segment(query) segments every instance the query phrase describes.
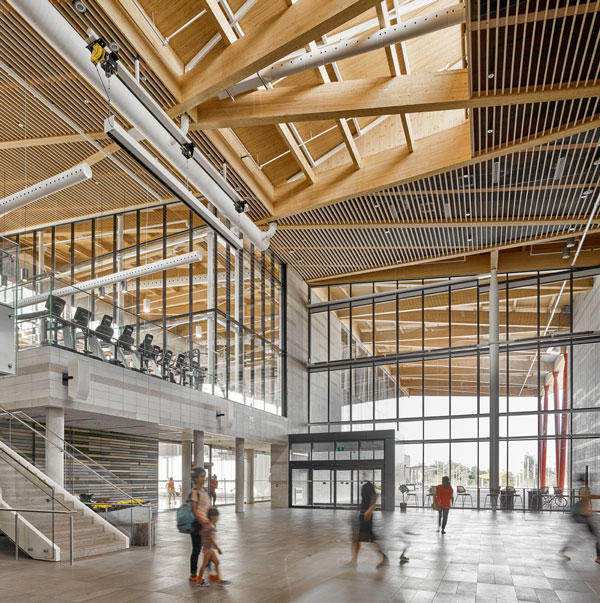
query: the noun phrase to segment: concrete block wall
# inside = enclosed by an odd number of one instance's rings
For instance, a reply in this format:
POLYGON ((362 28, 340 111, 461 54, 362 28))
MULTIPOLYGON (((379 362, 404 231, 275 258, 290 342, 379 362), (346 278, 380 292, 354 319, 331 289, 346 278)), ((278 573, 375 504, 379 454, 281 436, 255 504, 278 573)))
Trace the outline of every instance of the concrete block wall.
MULTIPOLYGON (((573 347, 573 408, 598 408, 598 411, 574 413, 572 425, 574 434, 600 434, 600 344, 586 344, 573 347)), ((573 312, 573 331, 600 330, 600 277, 594 277, 594 284, 592 289, 586 293, 575 296, 573 312)), ((572 439, 573 477, 583 473, 588 466, 591 485, 596 487, 600 486, 600 439, 572 439)))

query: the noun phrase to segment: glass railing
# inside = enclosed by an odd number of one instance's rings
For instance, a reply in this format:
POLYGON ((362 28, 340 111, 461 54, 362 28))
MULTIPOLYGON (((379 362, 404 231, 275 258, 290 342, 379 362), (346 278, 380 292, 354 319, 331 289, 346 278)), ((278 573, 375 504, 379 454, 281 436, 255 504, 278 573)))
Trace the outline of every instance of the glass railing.
POLYGON ((201 310, 175 316, 164 315, 159 309, 159 316, 149 321, 145 318, 141 308, 124 308, 124 284, 120 283, 85 291, 49 273, 31 278, 24 277, 16 284, 11 280, 0 292, 0 296, 16 301, 18 350, 51 345, 71 350, 91 358, 123 367, 276 414, 281 414, 281 393, 280 389, 281 353, 257 335, 218 309, 201 310))
MULTIPOLYGON (((212 332, 211 328, 202 328, 194 331, 195 335, 203 332, 204 338, 193 336, 191 346, 189 332, 182 335, 182 331, 189 331, 189 317, 171 321, 171 328, 164 329, 160 321, 147 320, 117 305, 100 288, 93 292, 83 291, 48 275, 43 275, 8 289, 8 296, 17 297, 18 350, 50 345, 64 348, 104 362, 128 368, 185 386, 204 391, 212 391, 212 385, 216 378, 216 367, 221 365, 217 358, 212 362, 209 356, 216 353, 209 344, 207 333, 212 332)), ((215 311, 196 312, 191 318, 193 326, 215 322, 215 311)))
POLYGON ((3 343, 0 347, 0 376, 8 376, 16 374, 17 358, 16 331, 16 316, 17 290, 15 286, 19 279, 18 246, 13 242, 0 236, 0 339, 3 343))

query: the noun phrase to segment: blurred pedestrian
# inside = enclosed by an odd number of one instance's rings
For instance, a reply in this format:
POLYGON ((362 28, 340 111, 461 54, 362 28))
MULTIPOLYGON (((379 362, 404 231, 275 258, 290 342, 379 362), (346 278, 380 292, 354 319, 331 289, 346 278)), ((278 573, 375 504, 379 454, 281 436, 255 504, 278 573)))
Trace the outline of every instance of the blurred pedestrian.
POLYGON ((212 505, 215 506, 216 504, 216 500, 217 496, 216 491, 218 487, 218 482, 217 475, 213 474, 211 479, 210 482, 210 494, 212 501, 212 505))
MULTIPOLYGON (((595 562, 600 564, 600 534, 593 515, 591 500, 600 498, 598 495, 592 495, 589 487, 583 487, 579 489, 580 499, 572 506, 571 516, 575 523, 580 525, 592 535, 595 541, 596 551, 596 557, 595 562)), ((566 561, 572 558, 565 553, 570 549, 581 539, 574 528, 571 535, 559 553, 566 561)))
POLYGON ((176 497, 175 484, 173 478, 174 477, 170 477, 167 484, 168 498, 168 504, 170 505, 172 499, 175 503, 176 501, 176 497))
POLYGON ((444 476, 442 479, 442 483, 436 487, 436 500, 438 511, 438 532, 441 528, 441 533, 445 534, 445 528, 447 524, 449 511, 454 501, 453 490, 448 476, 444 476))
POLYGON ((358 520, 358 525, 354 525, 353 534, 352 558, 348 565, 356 568, 358 554, 361 542, 368 542, 373 544, 380 555, 381 559, 377 567, 380 567, 389 564, 389 560, 377 542, 376 536, 373 530, 372 521, 372 515, 377 503, 377 495, 373 483, 366 481, 361 488, 361 499, 358 520))

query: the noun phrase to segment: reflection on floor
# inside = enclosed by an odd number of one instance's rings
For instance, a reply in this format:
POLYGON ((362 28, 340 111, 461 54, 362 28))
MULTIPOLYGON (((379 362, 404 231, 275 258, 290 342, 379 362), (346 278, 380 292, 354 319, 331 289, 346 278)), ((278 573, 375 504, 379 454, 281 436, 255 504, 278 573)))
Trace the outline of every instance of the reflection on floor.
POLYGON ((295 509, 271 510, 267 505, 259 505, 238 516, 231 507, 222 507, 217 540, 223 550, 222 574, 233 582, 229 587, 199 588, 187 581, 190 546, 189 538, 176 532, 174 512, 158 514, 158 546, 151 552, 142 547, 95 559, 76 561, 75 567, 26 560, 14 561, 12 549, 5 542, 0 553, 0 600, 15 603, 41 601, 45 603, 69 602, 120 603, 130 602, 167 603, 198 600, 254 603, 423 602, 482 602, 506 601, 577 602, 600 601, 600 566, 594 563, 595 552, 589 539, 581 532, 580 543, 570 562, 563 561, 556 553, 573 528, 569 515, 477 512, 452 510, 446 535, 437 534, 434 515, 430 510, 380 515, 375 519, 382 544, 390 552, 391 566, 376 570, 377 555, 363 544, 357 570, 344 566, 350 555, 349 539, 351 511, 295 509), (405 528, 411 529, 410 563, 397 565, 405 528))

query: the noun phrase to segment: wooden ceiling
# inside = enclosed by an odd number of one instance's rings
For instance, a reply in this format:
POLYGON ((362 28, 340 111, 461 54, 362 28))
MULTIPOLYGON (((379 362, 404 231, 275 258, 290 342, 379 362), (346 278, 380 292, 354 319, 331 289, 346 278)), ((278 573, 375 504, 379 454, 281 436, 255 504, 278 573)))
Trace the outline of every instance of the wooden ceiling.
MULTIPOLYGON (((467 23, 275 81, 269 88, 218 101, 215 94, 285 56, 353 35, 357 29, 365 33, 454 5, 454 0, 373 1, 359 0, 325 3, 315 0, 121 0, 87 1, 87 12, 79 14, 69 0, 50 0, 83 36, 88 27, 119 46, 119 59, 131 72, 138 57, 142 84, 177 121, 184 110, 192 116, 191 137, 219 170, 227 162, 227 178, 251 203, 250 217, 260 224, 278 221, 271 247, 308 281, 381 280, 395 272, 422 267, 443 272, 439 260, 465 262, 464 273, 476 273, 483 253, 557 241, 583 234, 597 199, 599 152, 600 2, 545 0, 541 2, 470 2, 467 23)), ((0 0, 0 185, 7 195, 89 158, 94 164, 94 180, 0 218, 3 233, 170 199, 167 192, 101 134, 107 104, 21 20, 6 0, 0 0)), ((590 238, 600 226, 596 216, 590 222, 590 238)))

